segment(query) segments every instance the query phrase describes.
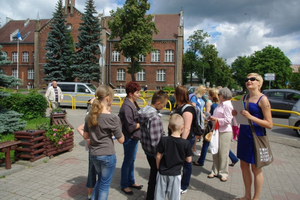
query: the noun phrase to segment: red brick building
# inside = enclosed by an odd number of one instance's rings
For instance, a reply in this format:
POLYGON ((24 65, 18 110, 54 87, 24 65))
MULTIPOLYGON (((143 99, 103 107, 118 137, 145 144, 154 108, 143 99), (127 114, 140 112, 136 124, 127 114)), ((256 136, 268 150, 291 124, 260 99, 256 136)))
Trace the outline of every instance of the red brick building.
MULTIPOLYGON (((154 45, 155 51, 140 59, 143 71, 136 74, 136 81, 143 86, 148 85, 148 89, 161 89, 166 86, 174 86, 178 84, 182 84, 182 70, 183 48, 183 15, 182 12, 178 14, 163 14, 155 15, 154 21, 159 32, 157 35, 153 35, 154 45)), ((45 63, 45 57, 46 51, 44 49, 50 26, 51 19, 38 19, 34 20, 11 20, 4 25, 0 30, 0 43, 3 47, 1 50, 7 54, 9 60, 14 62, 0 67, 7 75, 12 75, 17 77, 17 41, 16 37, 19 30, 23 40, 19 42, 19 77, 23 82, 22 86, 24 87, 29 83, 39 88, 47 84, 43 79, 44 75, 42 70, 45 63)), ((110 83, 117 87, 124 87, 127 82, 131 80, 131 75, 125 72, 130 61, 119 52, 114 51, 112 44, 118 40, 109 40, 110 31, 107 26, 107 21, 110 17, 103 17, 99 15, 102 31, 101 39, 106 48, 105 54, 103 56, 106 66, 100 69, 103 73, 102 79, 98 82, 110 83)), ((78 29, 81 19, 82 13, 75 8, 75 0, 65 0, 65 12, 67 13, 66 24, 70 29, 73 36, 74 42, 78 42, 78 29)))

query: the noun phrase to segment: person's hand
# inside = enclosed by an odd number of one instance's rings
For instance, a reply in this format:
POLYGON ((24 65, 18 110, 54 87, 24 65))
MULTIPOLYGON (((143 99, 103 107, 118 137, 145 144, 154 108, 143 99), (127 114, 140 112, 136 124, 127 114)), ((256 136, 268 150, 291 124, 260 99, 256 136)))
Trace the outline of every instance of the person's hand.
POLYGON ((236 110, 232 110, 232 115, 235 116, 238 114, 236 110))
POLYGON ((210 116, 210 118, 209 116, 210 121, 216 121, 218 119, 215 117, 210 116))
POLYGON ((247 110, 241 110, 240 113, 241 115, 248 119, 252 116, 247 110))

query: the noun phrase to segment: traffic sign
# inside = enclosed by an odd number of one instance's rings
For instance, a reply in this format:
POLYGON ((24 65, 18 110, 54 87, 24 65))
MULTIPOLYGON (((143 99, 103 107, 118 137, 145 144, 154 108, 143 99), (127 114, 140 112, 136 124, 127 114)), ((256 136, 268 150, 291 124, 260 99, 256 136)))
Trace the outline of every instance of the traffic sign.
POLYGON ((264 79, 268 81, 275 81, 275 73, 267 73, 264 75, 264 79))

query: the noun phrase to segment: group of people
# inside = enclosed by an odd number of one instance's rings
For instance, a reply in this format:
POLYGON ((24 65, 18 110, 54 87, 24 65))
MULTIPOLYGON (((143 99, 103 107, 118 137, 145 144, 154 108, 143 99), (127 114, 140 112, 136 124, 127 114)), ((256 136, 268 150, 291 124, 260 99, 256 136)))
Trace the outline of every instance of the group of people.
MULTIPOLYGON (((190 96, 186 87, 177 85, 174 95, 177 107, 172 110, 169 123, 167 136, 164 132, 161 116, 159 111, 164 108, 168 100, 168 95, 162 91, 156 91, 153 96, 150 105, 140 108, 137 102, 140 95, 141 86, 137 83, 132 81, 126 84, 126 97, 119 112, 119 116, 110 113, 114 94, 112 89, 108 86, 101 86, 96 90, 95 97, 85 121, 79 130, 87 141, 89 152, 89 172, 87 185, 91 199, 107 199, 110 185, 116 164, 116 160, 113 136, 123 145, 124 155, 121 171, 120 189, 127 195, 131 195, 135 192, 131 189, 142 189, 143 185, 136 184, 134 177, 134 164, 140 141, 150 167, 150 172, 146 199, 165 199, 167 194, 169 200, 180 199, 180 195, 186 192, 189 185, 192 172, 192 156, 195 151, 195 142, 198 138, 195 133, 195 128, 197 121, 195 106, 200 106, 200 110, 204 110, 211 115, 203 116, 207 122, 207 126, 212 127, 213 123, 217 121, 219 125, 219 152, 213 155, 213 163, 210 174, 206 177, 210 178, 219 177, 222 182, 227 181, 228 177, 229 155, 231 155, 230 147, 232 136, 232 122, 237 114, 232 105, 230 100, 232 96, 231 92, 228 88, 212 89, 208 90, 208 98, 205 102, 202 97, 207 92, 204 86, 199 87, 194 98, 190 96), (97 178, 91 178, 90 174, 98 174, 97 178)), ((254 150, 251 131, 249 125, 241 124, 238 139, 237 157, 239 158, 245 187, 245 196, 237 199, 259 199, 263 183, 263 177, 262 170, 255 167, 254 158, 254 150), (254 195, 251 194, 252 177, 251 170, 254 175, 254 195)), ((262 135, 264 129, 273 127, 269 101, 260 91, 264 79, 258 74, 252 73, 247 76, 245 83, 249 93, 249 110, 241 110, 241 115, 253 122, 257 135, 262 135)), ((193 164, 203 167, 209 143, 203 139, 201 153, 198 160, 193 164)), ((245 104, 245 97, 242 98, 245 104)))

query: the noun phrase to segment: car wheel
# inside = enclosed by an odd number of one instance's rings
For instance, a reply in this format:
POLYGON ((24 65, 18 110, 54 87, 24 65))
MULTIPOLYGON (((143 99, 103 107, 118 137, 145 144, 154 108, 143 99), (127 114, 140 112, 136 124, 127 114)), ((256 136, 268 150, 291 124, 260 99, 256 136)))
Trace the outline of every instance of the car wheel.
MULTIPOLYGON (((294 129, 298 135, 299 137, 300 135, 300 129, 295 129, 294 129)), ((300 126, 300 121, 299 121, 295 124, 296 125, 294 126, 299 128, 300 126)))

